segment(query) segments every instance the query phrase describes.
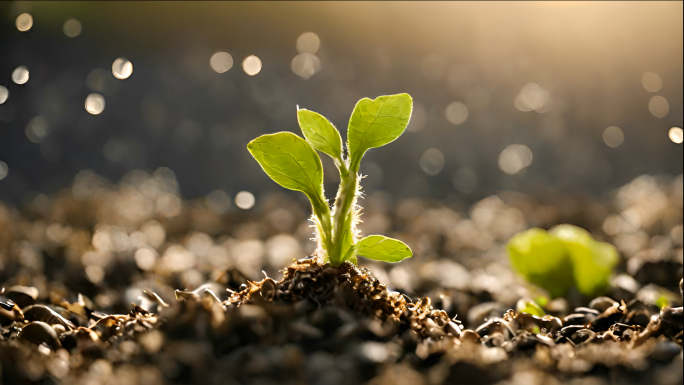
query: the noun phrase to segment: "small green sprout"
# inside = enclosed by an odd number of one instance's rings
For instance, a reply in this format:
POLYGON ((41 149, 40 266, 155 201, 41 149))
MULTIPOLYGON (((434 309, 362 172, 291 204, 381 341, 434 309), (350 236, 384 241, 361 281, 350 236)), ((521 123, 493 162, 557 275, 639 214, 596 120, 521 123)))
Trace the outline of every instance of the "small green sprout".
POLYGON ((562 224, 547 231, 537 228, 533 228, 517 234, 510 239, 506 247, 513 268, 530 282, 547 290, 552 297, 558 297, 563 295, 574 285, 580 293, 587 295, 595 295, 605 290, 608 285, 611 273, 618 261, 618 253, 614 246, 607 243, 597 241, 584 229, 568 224, 562 224))
POLYGON ((546 314, 540 305, 533 301, 529 299, 520 299, 516 305, 516 311, 519 313, 525 313, 540 317, 546 316, 546 314))
POLYGON ((656 300, 655 304, 658 308, 662 309, 665 307, 666 307, 670 306, 670 302, 666 296, 662 295, 656 300))
POLYGON ((366 98, 360 100, 356 105, 349 121, 346 152, 339 132, 331 122, 316 112, 297 108, 297 118, 305 139, 289 132, 282 132, 260 136, 249 143, 247 148, 268 176, 283 187, 305 193, 312 203, 312 220, 316 226, 317 254, 334 267, 348 261, 357 264, 357 256, 385 262, 398 262, 413 255, 411 249, 401 241, 379 235, 373 235, 361 239, 357 228, 361 208, 356 204, 361 191, 359 169, 361 160, 367 150, 385 145, 394 141, 405 131, 412 113, 412 99, 407 93, 379 97, 373 100, 366 98), (323 168, 316 149, 332 158, 340 173, 340 184, 332 211, 325 196, 323 186, 323 168))

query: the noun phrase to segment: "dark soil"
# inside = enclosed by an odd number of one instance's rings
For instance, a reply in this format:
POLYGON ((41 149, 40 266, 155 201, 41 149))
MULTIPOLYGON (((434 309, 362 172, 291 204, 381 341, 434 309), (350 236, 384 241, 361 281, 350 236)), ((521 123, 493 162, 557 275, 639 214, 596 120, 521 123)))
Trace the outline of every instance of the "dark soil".
POLYGON ((414 299, 389 289, 368 271, 347 263, 335 268, 311 258, 297 261, 286 269, 280 282, 267 277, 258 282, 246 280, 237 291, 228 290, 229 297, 207 284, 194 291, 179 291, 169 304, 150 291, 144 305, 152 312, 135 305, 128 314, 111 315, 98 313, 83 303, 60 302, 51 308, 34 304, 28 288, 16 287, 6 291, 0 314, 3 323, 0 355, 4 382, 14 384, 60 380, 64 383, 219 383, 259 384, 264 383, 394 383, 496 383, 503 381, 565 382, 586 375, 612 383, 636 383, 640 382, 677 383, 681 380, 682 308, 655 309, 636 300, 619 303, 605 296, 593 300, 590 308, 578 308, 569 315, 539 317, 509 311, 468 330, 457 319, 450 319, 446 311, 434 308, 429 298, 414 299), (23 310, 7 296, 24 305, 23 310))
POLYGON ((281 196, 264 198, 257 213, 234 210, 219 215, 202 202, 175 200, 178 185, 164 173, 128 176, 115 187, 90 174, 78 177, 73 189, 52 197, 40 197, 19 211, 0 204, 0 381, 4 384, 364 384, 576 384, 681 384, 684 379, 682 361, 682 298, 678 287, 682 274, 682 235, 681 178, 660 180, 645 175, 623 187, 608 202, 558 196, 544 204, 516 194, 487 197, 465 213, 444 204, 413 199, 394 203, 378 194, 365 198, 364 233, 386 233, 407 241, 417 255, 398 264, 380 264, 363 260, 361 268, 348 264, 333 268, 313 258, 300 259, 281 271, 285 258, 304 255, 311 233, 306 220, 306 207, 281 196), (573 223, 589 229, 595 237, 617 245, 622 258, 605 297, 585 298, 574 291, 545 305, 546 318, 516 313, 516 301, 541 293, 512 274, 501 246, 513 233, 532 226, 548 227, 560 223, 573 223), (670 305, 661 309, 654 305, 663 298, 670 305))

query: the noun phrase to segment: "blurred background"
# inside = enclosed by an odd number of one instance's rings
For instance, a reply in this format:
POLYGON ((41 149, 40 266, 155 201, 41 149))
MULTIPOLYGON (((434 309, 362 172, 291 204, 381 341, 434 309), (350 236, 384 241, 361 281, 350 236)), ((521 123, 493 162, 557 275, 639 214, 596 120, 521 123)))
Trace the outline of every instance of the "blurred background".
MULTIPOLYGON (((682 174, 682 2, 526 2, 520 3, 414 2, 24 2, 1 2, 0 8, 0 200, 13 204, 29 203, 67 187, 84 169, 114 182, 132 170, 165 170, 174 174, 183 198, 213 197, 232 202, 239 191, 249 192, 257 209, 266 193, 283 190, 264 175, 246 150, 246 143, 260 134, 285 130, 298 133, 296 105, 322 113, 339 127, 344 139, 349 116, 358 99, 407 91, 414 98, 414 113, 407 132, 392 145, 369 152, 362 165, 366 193, 386 192, 395 197, 433 198, 467 206, 501 190, 520 192, 539 199, 557 192, 600 196, 644 173, 674 176, 682 174)), ((332 199, 338 178, 332 163, 324 156, 328 196, 332 199)), ((302 194, 288 194, 304 203, 302 194)))
MULTIPOLYGON (((61 312, 63 300, 110 314, 128 314, 132 303, 152 309, 143 289, 179 307, 174 290, 212 288, 222 301, 248 279, 279 278, 281 268, 314 252, 309 203, 303 194, 283 189, 264 174, 245 146, 259 135, 285 130, 301 134, 296 119, 296 105, 321 113, 338 126, 344 139, 351 111, 360 98, 407 92, 414 98, 414 112, 406 133, 390 145, 369 151, 363 161, 362 234, 384 234, 407 242, 415 256, 396 265, 360 259, 381 282, 409 296, 429 296, 433 305, 472 328, 517 306, 518 299, 545 296, 512 271, 504 247, 511 235, 534 226, 548 228, 565 222, 580 226, 617 248, 621 255, 605 295, 628 302, 635 298, 657 311, 662 304, 681 306, 678 284, 683 274, 683 2, 675 2, 114 2, 0 1, 0 282, 3 288, 24 287, 61 312)), ((223 323, 223 312, 171 313, 160 330, 138 339, 145 352, 123 365, 110 366, 120 357, 134 357, 125 343, 109 345, 105 358, 83 366, 78 351, 44 367, 24 353, 0 349, 1 376, 12 384, 14 367, 36 382, 48 374, 69 384, 104 383, 109 377, 130 384, 183 383, 245 383, 263 383, 264 357, 305 357, 303 373, 326 384, 358 383, 377 374, 347 352, 333 356, 305 344, 242 347, 262 330, 261 322, 248 321, 251 332, 214 337, 235 320, 233 308, 223 323), (64 362, 79 362, 69 370, 64 362)), ((592 300, 571 290, 566 297, 548 302, 547 310, 561 315, 592 300)), ((674 361, 643 383, 681 384, 681 361, 674 361)), ((323 155, 327 197, 333 199, 339 178, 332 162, 323 155)), ((360 330, 333 345, 355 348, 372 332, 360 330)), ((632 368, 622 377, 611 376, 615 384, 639 381, 632 368)), ((313 315, 302 330, 318 330, 313 315)), ((528 374, 515 383, 534 382, 528 374)), ((288 374, 279 383, 298 381, 288 374)), ((509 366, 526 371, 528 363, 509 366)))

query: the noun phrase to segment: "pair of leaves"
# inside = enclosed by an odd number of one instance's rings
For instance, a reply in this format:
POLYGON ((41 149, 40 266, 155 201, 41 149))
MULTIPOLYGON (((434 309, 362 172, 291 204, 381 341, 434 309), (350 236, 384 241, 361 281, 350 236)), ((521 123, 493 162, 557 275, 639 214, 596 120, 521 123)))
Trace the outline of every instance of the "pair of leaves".
MULTIPOLYGON (((348 146, 351 169, 357 172, 361 159, 367 150, 383 146, 392 142, 402 135, 406 128, 410 119, 412 111, 412 98, 407 94, 396 94, 398 95, 381 96, 373 100, 366 98, 360 100, 356 105, 351 116, 348 129, 348 146)), ((323 116, 315 112, 304 109, 299 109, 297 114, 299 123, 305 137, 313 148, 330 156, 339 164, 343 163, 342 141, 338 130, 323 116)))
MULTIPOLYGON (((306 140, 288 132, 283 132, 261 136, 248 144, 247 148, 271 178, 285 188, 303 192, 309 196, 322 195, 323 167, 314 149, 325 153, 337 161, 343 162, 342 142, 339 132, 326 118, 315 112, 299 108, 297 115, 299 123, 306 140)), ((365 97, 357 103, 350 120, 348 134, 351 163, 359 163, 362 156, 368 149, 385 145, 397 139, 404 131, 410 118, 412 107, 412 98, 407 94, 377 97, 374 101, 365 97)))
MULTIPOLYGON (((364 98, 357 103, 350 119, 348 133, 349 160, 345 160, 341 137, 334 125, 321 115, 315 112, 298 108, 297 115, 298 121, 306 140, 292 133, 283 132, 261 136, 248 144, 248 149, 264 170, 272 179, 283 187, 305 193, 310 199, 319 223, 329 222, 329 209, 323 190, 323 168, 316 149, 332 157, 342 172, 358 172, 360 160, 368 149, 382 146, 396 140, 404 131, 410 118, 412 109, 412 100, 408 93, 379 97, 374 100, 364 98)), ((403 242, 382 236, 370 236, 359 241, 353 251, 367 258, 391 262, 396 262, 411 256, 411 251, 403 242)))
POLYGON ((612 245, 594 240, 590 234, 585 230, 576 226, 565 224, 554 227, 548 232, 538 228, 533 228, 517 234, 509 240, 506 248, 513 268, 530 282, 547 290, 552 297, 558 297, 564 295, 571 287, 576 286, 579 292, 586 295, 597 295, 608 286, 610 276, 614 267, 618 261, 618 252, 612 245))

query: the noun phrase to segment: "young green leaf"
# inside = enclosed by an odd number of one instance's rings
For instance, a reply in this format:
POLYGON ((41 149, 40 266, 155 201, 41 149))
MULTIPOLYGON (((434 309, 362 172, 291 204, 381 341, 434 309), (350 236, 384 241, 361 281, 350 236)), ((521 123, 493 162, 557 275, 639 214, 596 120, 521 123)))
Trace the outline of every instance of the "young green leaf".
POLYGON ((541 317, 545 316, 546 314, 540 305, 529 299, 519 299, 516 305, 516 311, 519 313, 525 313, 541 317))
POLYGON ((251 154, 258 162, 269 177, 285 188, 303 192, 310 198, 315 205, 325 201, 323 193, 323 169, 319 156, 307 141, 292 133, 288 132, 281 132, 261 136, 250 142, 247 147, 251 154))
POLYGON ((411 249, 401 241, 383 236, 377 235, 373 235, 361 239, 356 245, 356 251, 357 255, 370 259, 387 262, 398 262, 406 258, 409 258, 413 255, 411 249))
POLYGON ((339 132, 330 121, 318 113, 304 109, 298 109, 297 116, 300 127, 306 139, 311 145, 315 149, 328 155, 338 162, 342 163, 342 141, 339 132))
POLYGON ((549 230, 549 234, 563 241, 568 249, 573 265, 576 286, 580 292, 586 295, 594 295, 599 293, 605 289, 608 285, 611 272, 617 263, 619 258, 618 253, 614 246, 603 242, 596 242, 588 231, 579 227, 567 224, 559 225, 549 230))
POLYGON ((662 295, 655 301, 655 305, 659 308, 662 309, 665 307, 670 306, 670 302, 667 298, 667 297, 662 295))
POLYGON ((367 150, 385 145, 395 140, 403 133, 407 126, 412 112, 412 98, 407 94, 396 94, 398 95, 381 96, 373 100, 366 98, 360 100, 356 105, 350 119, 348 130, 348 145, 350 153, 352 171, 357 172, 361 159, 367 150))
POLYGON ((572 260, 571 261, 566 248, 562 241, 548 234, 545 230, 538 228, 532 228, 515 235, 508 242, 506 248, 512 267, 529 282, 547 290, 552 297, 558 297, 564 295, 574 284, 572 260))

